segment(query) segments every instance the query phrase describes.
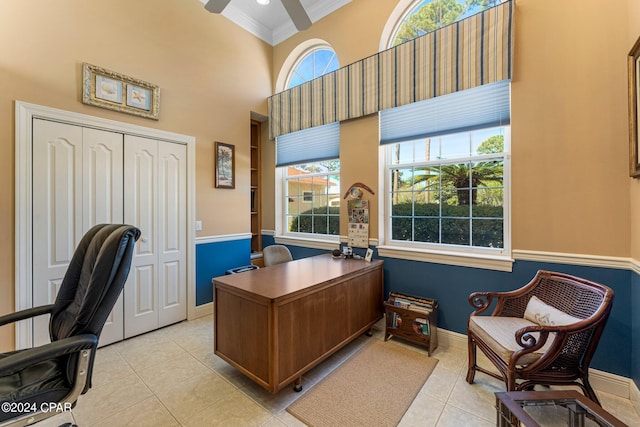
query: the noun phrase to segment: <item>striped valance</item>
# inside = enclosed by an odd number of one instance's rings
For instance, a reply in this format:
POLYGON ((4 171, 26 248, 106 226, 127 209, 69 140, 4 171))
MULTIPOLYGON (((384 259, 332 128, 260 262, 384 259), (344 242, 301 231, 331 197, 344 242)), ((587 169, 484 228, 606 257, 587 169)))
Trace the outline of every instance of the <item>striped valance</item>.
POLYGON ((511 78, 512 68, 513 5, 511 0, 500 5, 354 63, 290 89, 274 95, 268 99, 271 138, 312 127, 363 116, 387 109, 511 78))

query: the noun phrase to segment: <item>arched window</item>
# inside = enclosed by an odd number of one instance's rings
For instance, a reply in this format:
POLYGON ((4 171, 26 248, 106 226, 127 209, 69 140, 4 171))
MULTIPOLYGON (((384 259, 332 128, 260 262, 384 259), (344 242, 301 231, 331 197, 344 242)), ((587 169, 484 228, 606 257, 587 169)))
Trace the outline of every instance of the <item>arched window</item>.
POLYGON ((335 70, 339 68, 339 62, 335 52, 329 43, 321 39, 309 39, 295 47, 283 63, 279 74, 276 81, 275 92, 280 92, 308 81, 335 70))
MULTIPOLYGON (((291 243, 287 238, 303 239, 308 238, 312 247, 319 239, 335 243, 339 241, 340 193, 339 122, 282 135, 276 138, 276 170, 279 184, 276 190, 276 243, 291 243)), ((284 63, 276 83, 276 90, 284 90, 297 86, 338 69, 339 63, 337 56, 329 44, 322 40, 314 39, 305 42, 294 49, 284 63)))
POLYGON ((301 58, 291 73, 288 81, 287 88, 291 88, 335 70, 339 68, 338 60, 336 54, 331 48, 324 47, 314 49, 301 58))
POLYGON ((395 46, 435 30, 502 3, 507 0, 401 0, 392 14, 383 32, 380 51, 395 46))

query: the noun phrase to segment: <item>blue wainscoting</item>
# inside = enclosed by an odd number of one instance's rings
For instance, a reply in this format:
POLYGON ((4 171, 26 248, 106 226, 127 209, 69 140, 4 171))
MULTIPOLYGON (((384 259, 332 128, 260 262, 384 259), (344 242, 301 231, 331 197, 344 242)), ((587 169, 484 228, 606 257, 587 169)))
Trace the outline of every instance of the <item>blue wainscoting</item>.
POLYGON ((223 236, 215 239, 209 239, 196 243, 196 306, 202 305, 213 301, 213 293, 212 278, 219 276, 224 275, 226 271, 233 268, 250 264, 250 238, 240 238, 230 237, 226 238, 223 236))
POLYGON ((631 335, 632 339, 631 344, 631 377, 635 383, 636 387, 640 388, 640 275, 634 272, 631 279, 631 299, 629 302, 631 313, 631 335))
MULTIPOLYGON (((392 291, 437 299, 440 305, 439 327, 465 335, 468 316, 472 310, 468 302, 469 294, 476 291, 504 291, 516 289, 529 282, 539 269, 567 273, 605 284, 613 289, 615 294, 612 312, 591 365, 596 369, 629 378, 640 388, 640 275, 628 269, 621 269, 518 260, 514 263, 512 272, 507 272, 380 257, 384 260, 385 292, 392 291)), ((198 244, 196 248, 196 305, 211 302, 213 298, 211 278, 224 274, 227 269, 249 264, 250 239, 198 244)), ((321 254, 328 251, 294 246, 289 246, 294 259, 298 259, 321 254)), ((273 236, 262 235, 263 247, 274 243, 273 236)), ((374 258, 378 256, 374 248, 374 258)))
POLYGON ((263 248, 267 246, 275 244, 275 239, 273 235, 268 235, 262 234, 261 239, 263 248))

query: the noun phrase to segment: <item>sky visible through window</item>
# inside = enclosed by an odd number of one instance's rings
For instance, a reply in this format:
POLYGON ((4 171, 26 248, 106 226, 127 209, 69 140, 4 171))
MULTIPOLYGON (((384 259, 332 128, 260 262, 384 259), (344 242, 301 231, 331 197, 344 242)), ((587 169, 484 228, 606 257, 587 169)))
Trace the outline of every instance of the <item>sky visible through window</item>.
POLYGON ((298 65, 294 71, 288 86, 288 88, 294 87, 330 72, 337 70, 339 67, 337 56, 331 49, 325 48, 320 49, 316 49, 306 56, 298 65))
POLYGON ((501 135, 504 139, 504 133, 502 128, 490 128, 476 131, 469 133, 463 133, 447 135, 431 139, 429 138, 415 140, 412 144, 404 144, 404 149, 398 150, 397 154, 399 158, 393 163, 403 164, 415 162, 419 162, 452 159, 463 157, 474 156, 479 154, 478 149, 483 143, 492 137, 501 135))

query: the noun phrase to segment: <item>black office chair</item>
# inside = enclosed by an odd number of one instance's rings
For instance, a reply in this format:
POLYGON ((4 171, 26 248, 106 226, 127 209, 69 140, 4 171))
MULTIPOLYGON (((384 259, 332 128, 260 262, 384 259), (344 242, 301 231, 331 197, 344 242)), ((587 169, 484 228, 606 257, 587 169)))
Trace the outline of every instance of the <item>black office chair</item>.
POLYGON ((140 229, 127 225, 104 224, 94 226, 83 237, 75 251, 67 270, 54 304, 24 310, 0 317, 0 326, 45 314, 51 314, 49 326, 51 343, 37 347, 0 354, 0 426, 22 426, 31 424, 57 414, 49 405, 59 403, 58 408, 67 409, 74 406, 80 394, 86 393, 90 389, 93 364, 100 334, 109 315, 122 290, 130 269, 134 245, 140 235, 140 229))

